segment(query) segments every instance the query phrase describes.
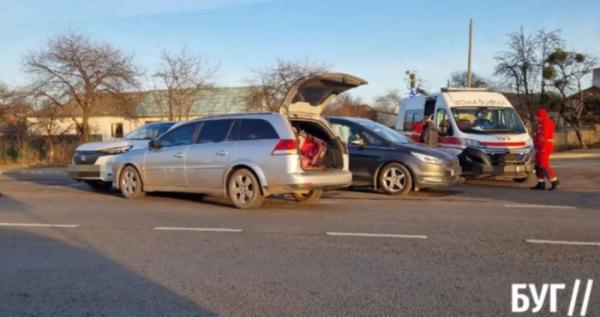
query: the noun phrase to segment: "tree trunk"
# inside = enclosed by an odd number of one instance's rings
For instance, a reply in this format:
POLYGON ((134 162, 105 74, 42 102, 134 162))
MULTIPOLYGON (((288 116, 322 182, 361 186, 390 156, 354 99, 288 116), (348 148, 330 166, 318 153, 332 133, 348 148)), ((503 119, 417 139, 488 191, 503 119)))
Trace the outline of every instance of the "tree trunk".
POLYGON ((581 150, 582 149, 586 149, 588 148, 583 139, 583 136, 581 130, 581 122, 579 119, 575 119, 575 124, 573 125, 577 138, 579 142, 581 150))

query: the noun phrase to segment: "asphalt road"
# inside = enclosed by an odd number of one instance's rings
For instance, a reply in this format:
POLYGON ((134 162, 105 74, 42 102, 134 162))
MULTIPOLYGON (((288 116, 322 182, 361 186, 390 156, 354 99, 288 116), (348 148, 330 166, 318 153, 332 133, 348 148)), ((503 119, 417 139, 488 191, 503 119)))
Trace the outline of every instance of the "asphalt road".
MULTIPOLYGON (((553 192, 533 192, 524 184, 486 180, 471 181, 451 189, 421 192, 405 197, 390 197, 361 190, 329 192, 319 205, 301 205, 284 198, 269 199, 261 210, 242 211, 231 208, 224 199, 194 195, 159 194, 133 201, 121 199, 117 193, 98 193, 68 179, 60 169, 5 171, 0 180, 0 316, 511 316, 511 283, 566 283, 566 288, 558 297, 558 315, 566 316, 575 279, 595 281, 586 316, 600 316, 600 160, 562 160, 555 163, 563 181, 561 190, 553 192)), ((547 302, 537 316, 551 316, 547 302)), ((583 288, 576 303, 576 317, 582 305, 583 288)))

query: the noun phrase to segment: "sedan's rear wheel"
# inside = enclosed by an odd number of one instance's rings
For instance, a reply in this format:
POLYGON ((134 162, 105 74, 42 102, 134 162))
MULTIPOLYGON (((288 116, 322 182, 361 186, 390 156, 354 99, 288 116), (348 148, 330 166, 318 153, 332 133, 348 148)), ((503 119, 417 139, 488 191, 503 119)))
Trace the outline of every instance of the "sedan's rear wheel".
POLYGON ((260 207, 264 201, 264 197, 261 191, 260 184, 258 180, 250 170, 243 168, 234 172, 229 179, 228 186, 228 192, 231 200, 235 207, 242 209, 252 209, 260 207))
POLYGON ((378 176, 378 182, 380 190, 387 194, 394 195, 403 195, 409 192, 412 188, 413 180, 410 171, 404 166, 398 163, 390 163, 383 167, 380 172, 378 176))
POLYGON ((305 203, 313 203, 319 200, 323 193, 323 189, 316 189, 305 192, 296 192, 292 194, 293 198, 298 202, 305 203))
POLYGON ((136 168, 132 166, 126 166, 121 173, 119 181, 119 187, 122 194, 124 198, 131 199, 141 198, 141 197, 145 196, 145 192, 143 190, 143 184, 140 176, 136 168))

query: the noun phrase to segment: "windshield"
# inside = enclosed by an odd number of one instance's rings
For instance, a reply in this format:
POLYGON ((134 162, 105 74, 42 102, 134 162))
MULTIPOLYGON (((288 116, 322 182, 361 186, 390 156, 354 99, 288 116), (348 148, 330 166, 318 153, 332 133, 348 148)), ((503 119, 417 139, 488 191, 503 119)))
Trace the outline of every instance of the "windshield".
POLYGON ((525 129, 522 122, 514 109, 509 107, 453 107, 452 110, 453 115, 459 129, 464 132, 469 133, 489 134, 494 133, 514 133, 516 134, 525 133, 525 129))
POLYGON ((169 129, 174 123, 170 122, 165 122, 167 123, 150 124, 139 127, 129 133, 124 139, 131 140, 149 140, 154 139, 169 129))
POLYGON ((376 122, 370 121, 363 121, 357 122, 363 127, 369 130, 380 137, 390 142, 397 144, 401 144, 410 143, 411 141, 406 137, 402 134, 382 124, 376 122))

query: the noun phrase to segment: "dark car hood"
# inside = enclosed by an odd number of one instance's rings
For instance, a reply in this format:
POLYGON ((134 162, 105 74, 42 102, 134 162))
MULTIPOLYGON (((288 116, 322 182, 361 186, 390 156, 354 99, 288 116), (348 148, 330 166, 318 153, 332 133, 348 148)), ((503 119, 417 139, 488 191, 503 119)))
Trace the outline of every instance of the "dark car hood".
POLYGON ((456 159, 457 158, 453 155, 440 149, 436 149, 420 143, 406 143, 402 144, 398 144, 394 145, 394 149, 416 152, 436 157, 437 158, 449 161, 456 159))

